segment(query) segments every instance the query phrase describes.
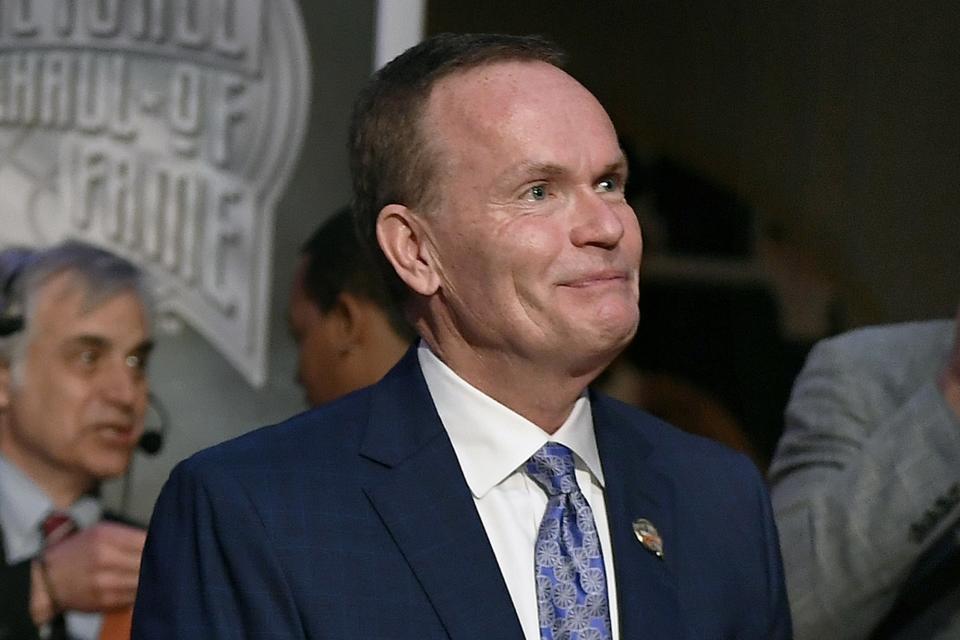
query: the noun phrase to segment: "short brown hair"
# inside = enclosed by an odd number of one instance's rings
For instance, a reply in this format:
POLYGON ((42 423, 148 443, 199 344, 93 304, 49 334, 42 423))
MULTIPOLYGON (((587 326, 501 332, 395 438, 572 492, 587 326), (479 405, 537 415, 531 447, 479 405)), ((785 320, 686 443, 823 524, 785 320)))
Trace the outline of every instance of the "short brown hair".
POLYGON ((430 178, 435 170, 435 157, 421 123, 422 115, 432 89, 439 80, 454 73, 465 71, 491 63, 507 61, 541 61, 561 68, 565 61, 565 52, 541 36, 521 36, 497 34, 446 34, 434 35, 406 51, 377 72, 360 94, 355 104, 350 131, 350 157, 353 186, 353 209, 359 236, 377 260, 392 293, 399 301, 407 297, 406 289, 379 249, 376 237, 376 220, 382 208, 393 203, 411 207, 425 207, 433 197, 430 178))
POLYGON ((411 341, 416 337, 416 333, 403 316, 402 312, 390 295, 381 273, 374 265, 371 254, 359 241, 349 207, 343 207, 337 211, 313 232, 301 248, 301 253, 305 258, 303 274, 303 289, 309 299, 323 313, 331 312, 341 293, 347 292, 369 301, 385 314, 393 331, 401 338, 411 341))

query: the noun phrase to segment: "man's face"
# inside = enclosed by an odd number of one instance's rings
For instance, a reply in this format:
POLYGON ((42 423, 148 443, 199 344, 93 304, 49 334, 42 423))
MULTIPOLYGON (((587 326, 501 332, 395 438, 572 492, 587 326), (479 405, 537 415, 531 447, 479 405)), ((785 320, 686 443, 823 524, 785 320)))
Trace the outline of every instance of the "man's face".
POLYGON ((148 392, 145 368, 151 345, 145 311, 136 293, 120 292, 91 309, 84 309, 82 292, 72 274, 57 274, 38 291, 25 359, 19 380, 5 374, 0 399, 8 415, 0 447, 7 456, 24 465, 32 475, 87 485, 124 473, 142 432, 148 392))
POLYGON ((437 174, 429 187, 439 198, 439 206, 422 216, 440 283, 439 297, 449 330, 476 352, 521 358, 564 368, 577 376, 603 360, 602 367, 633 337, 638 321, 638 274, 642 245, 638 221, 624 198, 625 162, 613 126, 597 100, 567 73, 541 62, 504 62, 481 67, 440 80, 433 90, 424 116, 425 130, 437 155, 437 174))
POLYGON ((288 311, 288 321, 291 333, 298 347, 297 383, 303 387, 309 406, 315 406, 327 402, 352 389, 344 389, 345 382, 340 379, 337 355, 341 346, 335 332, 334 319, 323 313, 307 294, 303 282, 306 259, 302 259, 295 276, 288 311))

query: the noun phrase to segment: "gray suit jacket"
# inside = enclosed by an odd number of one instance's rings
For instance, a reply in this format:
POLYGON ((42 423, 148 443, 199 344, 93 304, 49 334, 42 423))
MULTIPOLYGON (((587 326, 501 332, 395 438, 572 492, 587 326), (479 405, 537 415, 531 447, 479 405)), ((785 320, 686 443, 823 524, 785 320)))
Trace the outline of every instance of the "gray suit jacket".
MULTIPOLYGON (((896 605, 926 587, 919 579, 956 548, 955 527, 960 516, 960 423, 936 388, 936 379, 945 362, 953 340, 953 323, 947 320, 862 329, 817 344, 796 382, 786 413, 786 427, 770 469, 773 502, 779 529, 796 639, 868 639, 896 605)), ((883 637, 912 638, 960 638, 960 611, 955 606, 960 590, 947 588, 932 606, 913 607, 905 626, 883 637)))

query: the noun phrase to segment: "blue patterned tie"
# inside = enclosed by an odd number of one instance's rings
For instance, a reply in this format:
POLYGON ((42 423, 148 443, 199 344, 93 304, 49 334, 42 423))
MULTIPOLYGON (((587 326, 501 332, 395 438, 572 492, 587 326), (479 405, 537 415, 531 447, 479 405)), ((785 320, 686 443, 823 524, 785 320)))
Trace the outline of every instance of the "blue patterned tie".
POLYGON ((611 634, 604 563, 592 511, 576 481, 572 451, 563 445, 549 441, 526 462, 526 471, 548 494, 548 502, 539 530, 535 552, 535 563, 541 640, 610 640, 611 634))

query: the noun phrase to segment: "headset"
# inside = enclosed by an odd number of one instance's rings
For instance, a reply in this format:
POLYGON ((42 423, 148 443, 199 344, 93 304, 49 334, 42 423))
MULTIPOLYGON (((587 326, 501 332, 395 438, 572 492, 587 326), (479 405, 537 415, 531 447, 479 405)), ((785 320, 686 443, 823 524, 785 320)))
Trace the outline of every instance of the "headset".
POLYGON ((33 250, 25 249, 9 249, 3 252, 7 265, 0 264, 0 269, 4 269, 6 273, 2 274, 4 280, 0 284, 0 338, 8 336, 18 332, 24 328, 24 319, 22 310, 14 295, 14 286, 23 270, 33 255, 33 250))
POLYGON ((159 453, 163 446, 169 422, 169 415, 164 406, 156 395, 150 391, 148 395, 148 406, 145 429, 138 443, 139 448, 148 455, 153 456, 159 453), (155 423, 151 424, 149 420, 151 413, 155 419, 155 423))

